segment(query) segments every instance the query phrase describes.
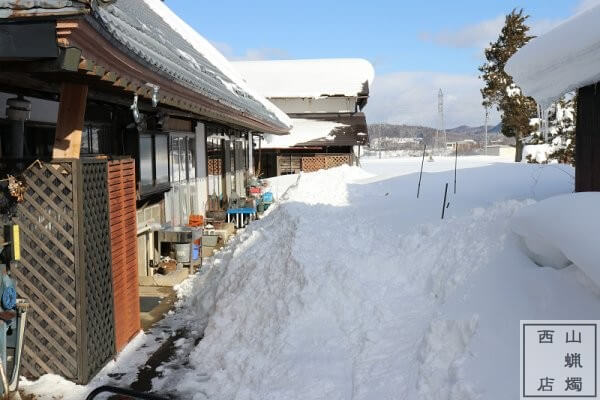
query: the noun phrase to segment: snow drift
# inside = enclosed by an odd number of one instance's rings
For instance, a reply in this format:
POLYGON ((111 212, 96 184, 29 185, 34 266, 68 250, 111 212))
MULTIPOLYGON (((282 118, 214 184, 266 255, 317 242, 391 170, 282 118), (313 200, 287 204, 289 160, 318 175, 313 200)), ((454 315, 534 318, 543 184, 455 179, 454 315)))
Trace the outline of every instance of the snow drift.
POLYGON ((536 263, 542 266, 550 266, 556 268, 563 268, 573 263, 600 287, 600 193, 593 193, 589 192, 563 195, 551 198, 532 205, 521 210, 516 214, 511 225, 513 231, 522 238, 529 254, 536 263))
MULTIPOLYGON (((452 159, 440 161, 431 167, 442 171, 435 175, 425 174, 421 199, 416 202, 412 190, 416 174, 382 180, 357 168, 346 167, 297 176, 296 180, 273 181, 273 187, 289 187, 265 218, 248 227, 227 249, 217 255, 206 272, 181 286, 182 306, 191 331, 204 332, 202 340, 189 339, 187 347, 180 349, 184 359, 177 358, 163 367, 163 377, 152 382, 157 392, 176 391, 179 396, 197 399, 381 399, 468 400, 480 398, 480 390, 463 368, 474 363, 469 349, 481 330, 506 324, 505 320, 488 321, 485 309, 495 302, 489 298, 465 301, 468 284, 477 275, 504 257, 511 216, 529 202, 510 200, 494 203, 499 196, 518 196, 503 191, 505 179, 516 192, 532 188, 527 172, 547 171, 553 173, 536 190, 547 194, 549 182, 568 182, 563 171, 531 165, 513 164, 490 166, 487 174, 475 168, 461 171, 458 178, 470 182, 453 201, 448 220, 439 223, 439 187, 451 174, 452 159), (449 315, 445 305, 460 301, 460 315, 449 315), (474 303, 484 310, 472 311, 474 303), (497 177, 490 183, 488 173, 497 177)), ((487 352, 478 362, 486 363, 482 370, 496 370, 487 352)), ((418 171, 419 160, 415 157, 404 171, 418 171)), ((494 277, 481 285, 488 289, 503 280, 494 277)), ((394 162, 389 170, 399 174, 405 173, 394 162)), ((494 388, 489 398, 505 398, 494 388)), ((509 243, 509 255, 519 251, 509 243)), ((520 280, 512 275, 505 280, 520 280)))

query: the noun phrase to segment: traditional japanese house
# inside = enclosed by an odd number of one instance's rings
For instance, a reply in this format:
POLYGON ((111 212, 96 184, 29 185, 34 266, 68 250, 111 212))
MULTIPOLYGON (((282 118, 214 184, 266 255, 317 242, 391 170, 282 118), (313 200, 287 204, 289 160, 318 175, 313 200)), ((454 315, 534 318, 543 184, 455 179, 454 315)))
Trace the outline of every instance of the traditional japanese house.
POLYGON ((0 173, 10 173, 22 181, 26 190, 23 200, 5 217, 22 226, 22 262, 13 270, 21 294, 32 302, 23 367, 30 377, 53 372, 84 384, 139 331, 138 260, 143 271, 155 252, 151 240, 137 240, 151 224, 185 224, 190 214, 204 214, 211 193, 214 207, 224 207, 231 193, 243 194, 252 156, 252 137, 255 133, 286 134, 291 127, 287 116, 262 97, 251 91, 221 54, 158 0, 60 0, 28 1, 0 0, 0 173))
POLYGON ((571 92, 576 92, 577 96, 576 116, 575 153, 576 168, 575 173, 575 190, 580 192, 585 191, 600 191, 600 31, 597 27, 597 22, 600 17, 600 7, 595 7, 577 15, 543 35, 533 39, 516 53, 508 62, 506 69, 525 95, 532 96, 544 110, 565 94, 571 92))
POLYGON ((361 145, 368 144, 368 128, 363 110, 367 103, 370 89, 374 76, 374 69, 368 61, 360 59, 324 59, 320 60, 290 60, 235 62, 234 65, 250 85, 258 90, 292 119, 293 127, 289 136, 282 137, 266 134, 257 147, 255 165, 263 176, 267 177, 304 171, 312 171, 357 162, 361 145))

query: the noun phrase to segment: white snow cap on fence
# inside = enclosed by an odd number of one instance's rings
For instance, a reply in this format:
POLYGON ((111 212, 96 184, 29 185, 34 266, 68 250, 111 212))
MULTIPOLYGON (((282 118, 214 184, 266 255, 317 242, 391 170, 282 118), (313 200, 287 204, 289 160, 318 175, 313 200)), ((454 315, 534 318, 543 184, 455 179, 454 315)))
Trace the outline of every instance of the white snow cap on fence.
POLYGON ((596 285, 600 288, 600 248, 598 239, 600 235, 600 192, 586 192, 556 196, 524 208, 518 211, 513 218, 511 226, 513 231, 522 238, 531 258, 539 265, 560 268, 566 267, 572 263, 584 272, 596 285))
POLYGON ((521 87, 524 94, 532 97, 541 105, 546 107, 566 93, 596 82, 600 81, 600 5, 571 18, 542 36, 533 39, 513 56, 506 65, 506 72, 513 77, 516 84, 521 87))
POLYGON ((346 96, 351 97, 363 92, 363 86, 366 81, 371 88, 375 73, 373 67, 369 61, 362 59, 305 59, 299 60, 248 61, 232 63, 236 67, 247 82, 268 98, 317 98, 327 96, 346 96))
MULTIPOLYGON (((157 0, 144 0, 145 3, 198 52, 230 79, 235 85, 226 85, 230 91, 237 94, 236 89, 246 93, 253 97, 259 102, 264 105, 266 109, 274 113, 277 118, 284 124, 291 128, 291 121, 287 115, 264 97, 264 95, 246 83, 239 73, 223 55, 207 40, 185 22, 170 9, 163 1, 157 0)), ((181 54, 185 59, 185 53, 181 54)))

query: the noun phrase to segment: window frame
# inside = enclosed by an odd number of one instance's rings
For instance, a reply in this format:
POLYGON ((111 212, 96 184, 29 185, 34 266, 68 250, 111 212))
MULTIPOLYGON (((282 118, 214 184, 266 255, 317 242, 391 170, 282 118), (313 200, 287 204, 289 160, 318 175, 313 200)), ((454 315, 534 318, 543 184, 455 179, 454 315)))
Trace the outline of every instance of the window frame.
POLYGON ((197 135, 192 132, 185 132, 173 131, 169 133, 169 171, 171 184, 186 182, 196 179, 197 175, 197 169, 196 165, 198 161, 198 154, 196 154, 196 140, 198 140, 197 135), (183 152, 184 156, 182 161, 181 154, 182 149, 178 147, 179 155, 178 166, 184 165, 184 171, 180 169, 177 174, 179 179, 175 181, 174 162, 175 152, 173 147, 174 139, 180 139, 184 139, 179 143, 184 142, 184 147, 183 152), (191 176, 191 168, 194 172, 194 176, 191 176), (182 173, 184 174, 184 178, 181 178, 182 173))
POLYGON ((80 146, 80 154, 83 156, 95 156, 109 153, 108 142, 110 139, 112 126, 110 122, 85 121, 82 132, 82 138, 80 146), (93 129, 97 129, 99 133, 97 137, 98 141, 98 151, 94 151, 93 144, 93 129), (87 148, 84 148, 84 143, 87 143, 87 148), (83 138, 84 134, 86 139, 84 142, 83 138))
POLYGON ((169 190, 171 186, 170 165, 170 151, 169 134, 165 132, 154 131, 139 132, 139 138, 137 148, 137 159, 136 164, 138 164, 138 180, 140 196, 145 196, 155 194, 159 192, 164 192, 169 190), (141 155, 141 139, 150 137, 152 140, 151 151, 152 173, 152 184, 143 185, 142 182, 141 155), (167 172, 168 170, 167 182, 158 182, 157 175, 157 148, 156 137, 158 136, 163 136, 167 137, 167 172))

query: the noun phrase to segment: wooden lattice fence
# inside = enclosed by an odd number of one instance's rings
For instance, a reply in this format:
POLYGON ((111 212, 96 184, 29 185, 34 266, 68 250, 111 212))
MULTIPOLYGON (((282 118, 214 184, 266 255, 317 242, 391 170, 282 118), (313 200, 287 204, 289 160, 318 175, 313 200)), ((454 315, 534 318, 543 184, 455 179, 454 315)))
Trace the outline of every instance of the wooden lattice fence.
POLYGON ((215 175, 220 176, 222 173, 222 160, 220 159, 209 159, 208 162, 208 174, 211 175, 215 175))
POLYGON ((349 155, 334 155, 330 156, 325 156, 326 161, 326 165, 325 167, 326 169, 338 167, 344 165, 351 165, 351 156, 349 155))
POLYGON ((316 156, 314 157, 302 157, 302 171, 307 172, 314 172, 326 168, 326 157, 321 157, 316 156))
POLYGON ((21 227, 22 263, 11 271, 18 285, 19 294, 30 301, 31 305, 24 349, 23 374, 34 378, 46 373, 54 373, 84 384, 115 355, 113 293, 112 288, 107 181, 107 164, 105 160, 83 159, 35 163, 23 173, 27 189, 24 201, 18 205, 16 221, 21 227))
POLYGON ((337 167, 344 165, 351 165, 352 161, 351 155, 317 155, 319 156, 305 157, 302 158, 302 171, 307 172, 314 172, 323 169, 327 169, 337 167))

